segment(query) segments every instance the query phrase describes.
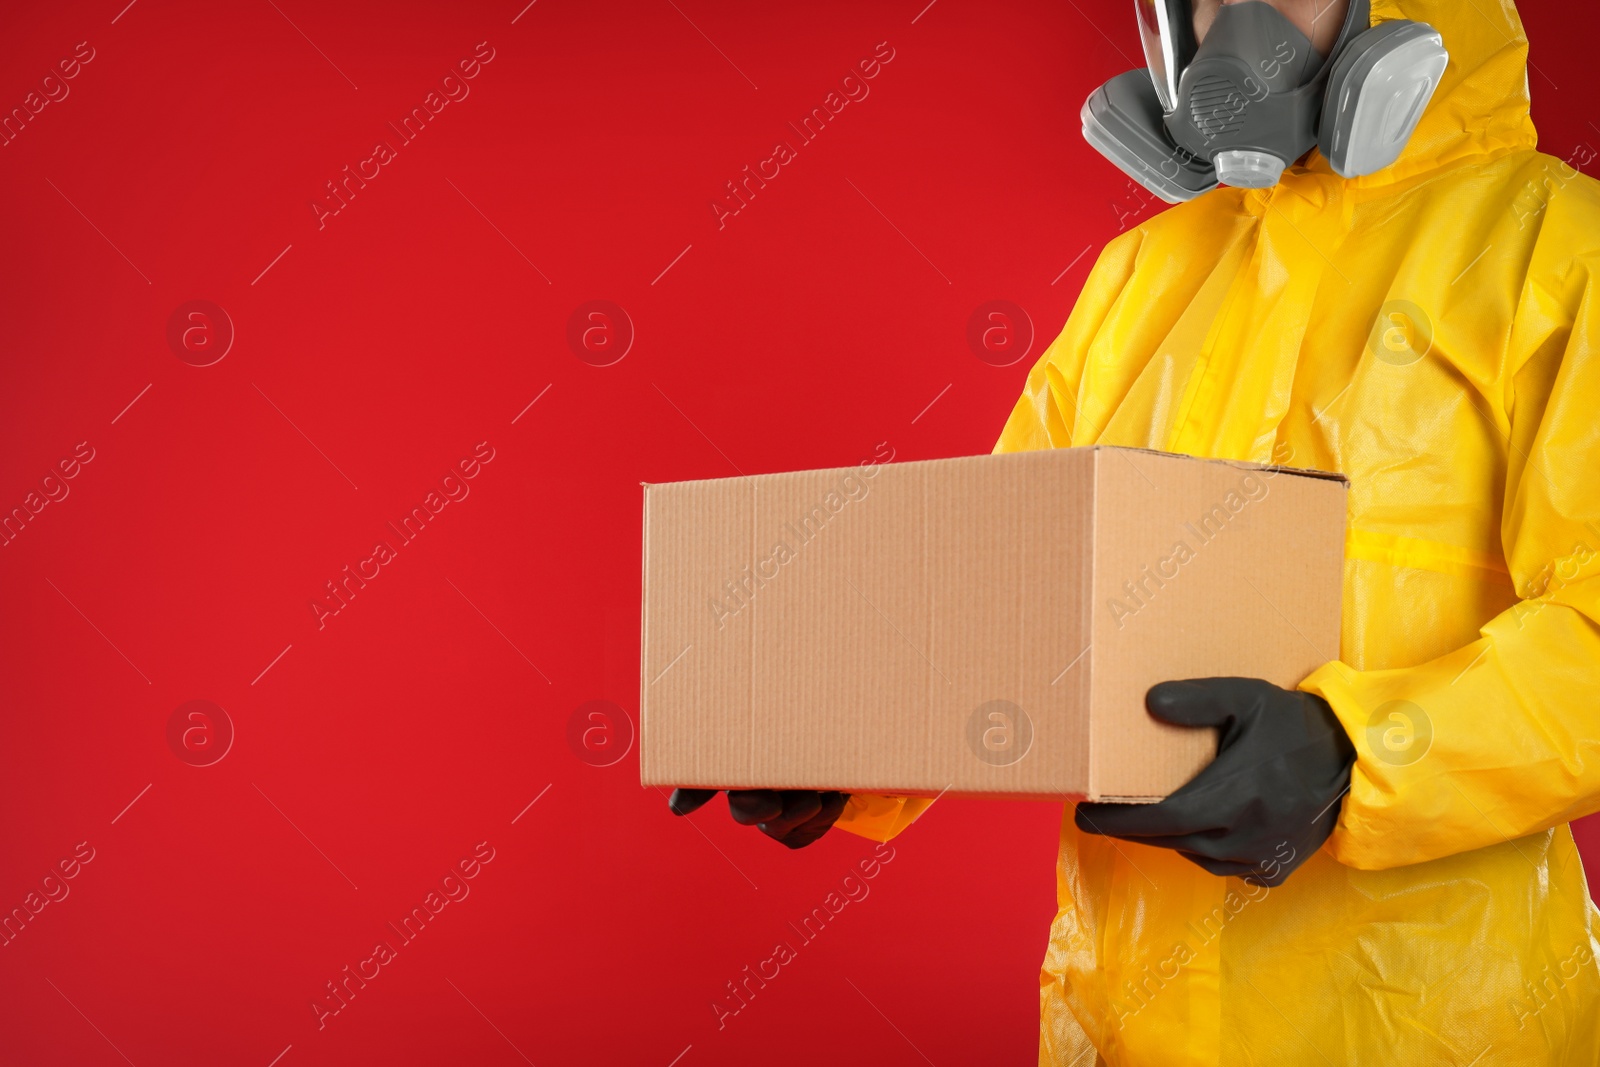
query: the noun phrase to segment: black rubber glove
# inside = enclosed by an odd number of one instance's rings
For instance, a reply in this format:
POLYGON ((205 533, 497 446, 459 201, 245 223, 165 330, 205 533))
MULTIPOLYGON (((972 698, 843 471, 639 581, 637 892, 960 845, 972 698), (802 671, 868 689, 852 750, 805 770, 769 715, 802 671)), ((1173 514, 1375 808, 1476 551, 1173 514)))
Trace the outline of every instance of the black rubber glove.
MULTIPOLYGON (((796 790, 729 790, 728 797, 730 813, 735 821, 743 825, 755 825, 763 833, 790 848, 797 849, 810 844, 825 834, 842 815, 848 795, 843 793, 796 790)), ((716 790, 679 788, 674 790, 669 800, 669 808, 675 815, 685 815, 700 808, 716 794, 716 790)))
POLYGON ((1147 710, 1160 720, 1188 727, 1221 727, 1218 757, 1191 781, 1157 804, 1079 803, 1074 820, 1081 831, 1174 850, 1216 876, 1240 876, 1254 885, 1278 886, 1328 838, 1338 820, 1341 799, 1348 788, 1356 750, 1326 701, 1312 694, 1286 690, 1259 679, 1215 678, 1158 683, 1146 695, 1147 710))

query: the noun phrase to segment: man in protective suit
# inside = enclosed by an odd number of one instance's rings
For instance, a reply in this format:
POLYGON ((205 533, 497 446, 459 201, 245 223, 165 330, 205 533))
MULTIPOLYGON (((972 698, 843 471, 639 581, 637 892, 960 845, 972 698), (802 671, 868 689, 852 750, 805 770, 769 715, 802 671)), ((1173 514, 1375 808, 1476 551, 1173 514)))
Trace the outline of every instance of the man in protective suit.
MULTIPOLYGON (((1117 166, 1174 206, 1104 248, 1063 331, 1034 367, 995 451, 1107 444, 1343 472, 1351 481, 1341 654, 1289 692, 1248 678, 1175 681, 1150 690, 1150 712, 1176 724, 1220 729, 1219 760, 1160 805, 1077 804, 1063 821, 1057 874, 1059 906, 1041 976, 1041 1064, 1124 1067, 1371 1064, 1586 1065, 1600 1063, 1600 924, 1567 823, 1600 807, 1600 188, 1566 160, 1537 152, 1526 75, 1527 40, 1511 0, 1137 0, 1150 68, 1113 79, 1084 105, 1085 137, 1117 166)), ((729 797, 734 816, 795 847, 833 826, 886 841, 929 804, 908 798, 750 792, 729 797)), ((690 811, 710 794, 679 790, 672 809, 690 811)))

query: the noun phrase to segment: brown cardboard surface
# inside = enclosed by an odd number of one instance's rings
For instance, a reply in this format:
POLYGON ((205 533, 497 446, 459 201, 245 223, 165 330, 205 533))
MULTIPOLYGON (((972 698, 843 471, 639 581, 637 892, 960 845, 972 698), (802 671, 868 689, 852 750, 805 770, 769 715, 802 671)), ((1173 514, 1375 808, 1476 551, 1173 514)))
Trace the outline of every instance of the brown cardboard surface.
POLYGON ((641 780, 647 786, 838 789, 853 792, 1156 800, 1186 782, 1214 755, 1215 734, 1158 724, 1143 709, 1144 690, 1163 679, 1231 675, 1260 677, 1289 687, 1338 653, 1346 483, 1335 475, 1099 446, 645 486, 640 730, 641 780))

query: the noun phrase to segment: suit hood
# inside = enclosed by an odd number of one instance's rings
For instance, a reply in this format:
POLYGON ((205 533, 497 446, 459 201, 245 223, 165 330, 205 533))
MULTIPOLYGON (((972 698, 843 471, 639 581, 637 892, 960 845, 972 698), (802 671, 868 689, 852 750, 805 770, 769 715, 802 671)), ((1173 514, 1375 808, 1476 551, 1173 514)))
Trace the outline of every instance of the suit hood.
POLYGON ((1372 0, 1372 24, 1404 18, 1429 24, 1439 31, 1451 58, 1440 85, 1401 156, 1392 167, 1352 182, 1362 186, 1382 185, 1402 180, 1454 163, 1535 148, 1538 139, 1530 115, 1527 36, 1512 0, 1372 0))

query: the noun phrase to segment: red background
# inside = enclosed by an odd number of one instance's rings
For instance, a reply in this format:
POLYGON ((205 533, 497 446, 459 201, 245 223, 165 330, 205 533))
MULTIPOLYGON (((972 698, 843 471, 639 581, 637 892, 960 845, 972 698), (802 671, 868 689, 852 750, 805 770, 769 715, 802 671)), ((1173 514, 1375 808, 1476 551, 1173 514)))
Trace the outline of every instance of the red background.
MULTIPOLYGON (((1053 907, 1057 806, 949 800, 903 839, 859 900, 719 1031, 710 1004, 871 850, 844 833, 794 855, 709 809, 684 822, 638 784, 634 755, 598 768, 568 742, 568 718, 589 699, 638 712, 639 482, 853 464, 887 440, 899 460, 987 452, 1032 360, 992 367, 966 345, 966 321, 982 301, 1008 299, 1028 309, 1042 342, 1059 329, 1097 250, 1141 204, 1078 137, 1078 104, 1138 52, 1122 3, 627 3, 364 4, 113 2, 8 6, 0 20, 0 107, 10 111, 84 39, 95 56, 0 154, 4 374, 0 509, 16 507, 81 440, 96 456, 0 555, 4 618, 0 910, 15 908, 83 840, 95 856, 0 954, 0 1060, 7 1064, 625 1063, 1026 1063, 1035 1056, 1036 973, 1053 907), (320 630, 309 604, 483 440, 496 451, 469 490, 320 630), (483 840, 496 851, 471 886, 319 1031, 311 1002, 483 840), (709 202, 885 40, 895 56, 820 136, 719 230, 709 202), (483 40, 495 59, 323 229, 309 204, 483 40), (227 357, 203 369, 177 359, 165 336, 174 309, 198 298, 224 307, 237 333, 227 357), (565 337, 575 307, 600 298, 625 308, 637 337, 621 362, 600 368, 576 358, 565 337), (198 698, 223 706, 237 734, 220 763, 188 766, 166 740, 173 709, 198 698)), ((1531 80, 1545 149, 1562 157, 1600 137, 1591 121, 1594 8, 1547 4, 1525 11, 1539 72, 1531 80)))

